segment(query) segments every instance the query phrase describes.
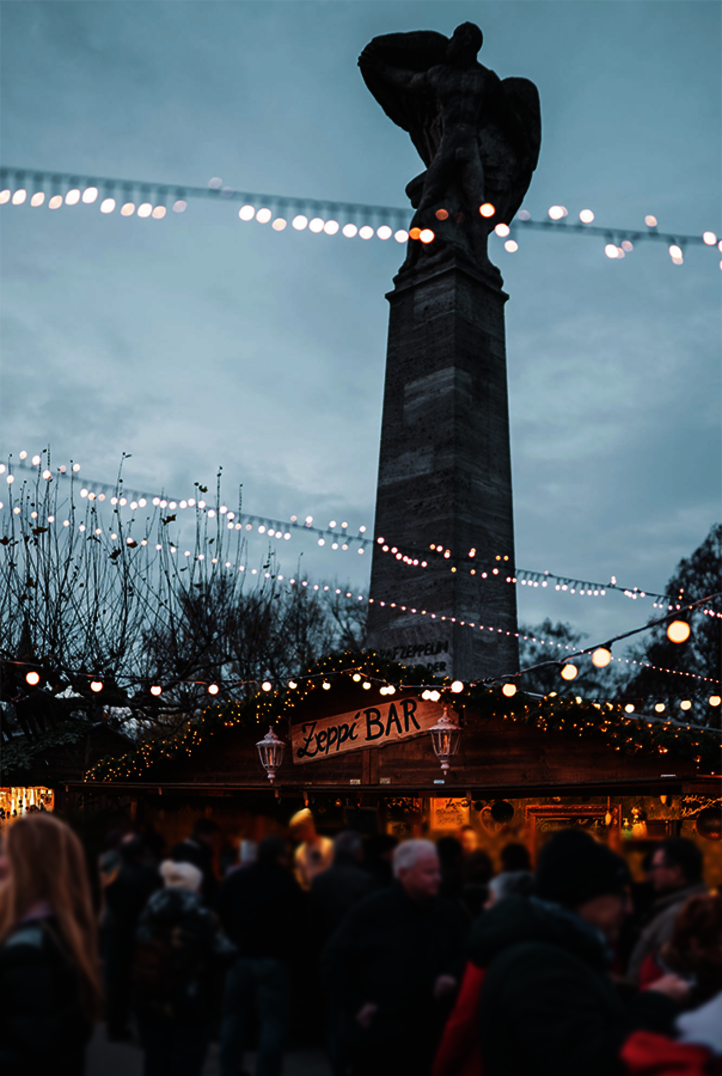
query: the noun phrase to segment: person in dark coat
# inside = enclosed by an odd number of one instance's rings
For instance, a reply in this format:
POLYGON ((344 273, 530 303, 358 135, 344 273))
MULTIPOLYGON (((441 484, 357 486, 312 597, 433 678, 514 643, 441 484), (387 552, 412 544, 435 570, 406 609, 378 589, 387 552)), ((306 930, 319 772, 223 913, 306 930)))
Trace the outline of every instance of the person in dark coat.
POLYGON ((214 907, 219 887, 214 865, 214 854, 220 846, 221 836, 220 826, 211 819, 202 818, 196 820, 190 837, 172 847, 170 857, 172 861, 190 863, 198 868, 203 876, 201 894, 204 904, 208 907, 214 907))
POLYGON ((629 906, 627 866, 621 858, 580 830, 563 830, 553 836, 540 852, 534 897, 511 896, 500 902, 477 921, 470 938, 469 953, 473 962, 485 972, 481 989, 478 1029, 484 1076, 527 1076, 531 1073, 552 1073, 556 1076, 616 1076, 624 1071, 618 1052, 631 1031, 642 1028, 661 1033, 670 1033, 678 1004, 688 996, 688 986, 675 976, 667 976, 646 993, 623 999, 609 976, 614 947, 629 906))
POLYGON ((629 959, 628 976, 635 983, 639 982, 645 962, 656 955, 671 938, 678 912, 690 897, 707 894, 707 888, 702 879, 704 860, 702 853, 695 843, 687 838, 673 837, 664 840, 655 848, 649 868, 655 899, 642 920, 640 933, 629 959))
MULTIPOLYGON (((354 831, 343 831, 334 838, 332 866, 312 879, 310 897, 313 932, 317 944, 324 945, 341 924, 351 909, 377 888, 377 881, 360 865, 363 858, 363 843, 360 834, 354 831)), ((327 1051, 334 1076, 345 1076, 348 1066, 345 1048, 345 1016, 342 1008, 334 996, 327 997, 327 1051)))
POLYGON ((224 997, 219 1059, 221 1076, 239 1076, 247 1043, 247 1020, 255 995, 260 1023, 256 1076, 280 1076, 289 1020, 290 990, 290 965, 306 930, 306 906, 303 892, 290 871, 287 841, 277 837, 267 837, 259 843, 257 862, 230 873, 221 887, 217 908, 227 933, 237 948, 238 955, 227 976, 224 997))
POLYGON ((84 854, 80 843, 69 827, 46 812, 21 816, 3 835, 4 845, 0 853, 0 1070, 6 1076, 83 1076, 86 1047, 101 1007, 99 962, 97 953, 95 924, 84 854))
POLYGON ((399 1076, 403 1074, 427 1076, 460 971, 465 931, 464 916, 456 904, 438 896, 441 880, 438 857, 434 845, 430 841, 412 840, 401 843, 394 854, 395 885, 366 898, 354 907, 326 946, 321 965, 329 990, 337 996, 355 1033, 349 1048, 354 1076, 399 1076))
POLYGON ((217 915, 203 906, 199 891, 202 884, 202 873, 194 865, 167 860, 159 868, 166 886, 152 895, 138 923, 132 969, 133 999, 145 1055, 143 1076, 201 1076, 211 1036, 218 975, 235 957, 235 948, 222 933, 217 915))
POLYGON ((129 1024, 130 1008, 130 969, 138 920, 150 896, 162 884, 157 870, 145 862, 146 849, 141 838, 132 834, 126 834, 117 846, 117 864, 108 875, 102 868, 108 865, 108 857, 101 857, 101 878, 104 884, 100 932, 102 948, 106 1002, 107 1038, 111 1041, 124 1041, 133 1038, 129 1024))
POLYGON ((331 867, 312 878, 310 898, 312 917, 316 935, 324 944, 338 927, 352 907, 376 888, 375 880, 361 865, 363 854, 363 843, 360 834, 350 830, 339 833, 333 840, 333 859, 331 867))

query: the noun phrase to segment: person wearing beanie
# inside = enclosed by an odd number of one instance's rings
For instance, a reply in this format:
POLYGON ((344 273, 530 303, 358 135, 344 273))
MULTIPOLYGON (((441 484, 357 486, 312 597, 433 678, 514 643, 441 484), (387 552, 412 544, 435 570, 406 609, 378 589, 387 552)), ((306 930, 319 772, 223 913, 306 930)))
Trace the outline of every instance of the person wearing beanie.
POLYGON ((540 851, 533 896, 509 896, 480 917, 472 930, 469 951, 480 997, 476 1012, 476 1040, 485 1076, 552 1076, 616 1076, 624 1071, 619 1055, 625 1039, 638 1028, 664 1034, 670 1032, 679 1004, 687 995, 687 986, 675 976, 668 975, 643 994, 624 999, 610 977, 613 949, 628 910, 628 869, 621 858, 581 829, 556 832, 540 851))
POLYGON ((131 970, 131 982, 141 1041, 145 1053, 144 1070, 145 1074, 171 1073, 175 1076, 201 1076, 211 1036, 212 1025, 220 993, 219 974, 234 960, 236 948, 223 934, 216 914, 202 904, 204 874, 201 868, 189 862, 178 862, 169 858, 158 868, 165 887, 152 895, 141 916, 136 933, 136 943, 131 970))

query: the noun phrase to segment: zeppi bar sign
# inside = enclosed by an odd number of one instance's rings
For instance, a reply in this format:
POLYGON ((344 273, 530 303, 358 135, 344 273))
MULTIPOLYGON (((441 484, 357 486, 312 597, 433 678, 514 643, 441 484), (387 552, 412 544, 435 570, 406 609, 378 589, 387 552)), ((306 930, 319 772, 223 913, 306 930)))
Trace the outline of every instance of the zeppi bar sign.
POLYGON ((382 747, 389 743, 413 738, 423 734, 441 718, 444 709, 440 705, 410 696, 318 720, 312 720, 292 726, 293 763, 302 764, 370 747, 382 747))

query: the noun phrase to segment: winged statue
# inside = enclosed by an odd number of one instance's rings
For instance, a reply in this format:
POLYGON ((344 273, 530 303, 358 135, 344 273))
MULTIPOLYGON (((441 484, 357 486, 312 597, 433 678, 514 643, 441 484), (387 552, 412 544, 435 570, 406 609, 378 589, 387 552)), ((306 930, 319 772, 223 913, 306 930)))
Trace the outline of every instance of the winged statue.
MULTIPOLYGON (((541 138, 540 102, 537 88, 528 78, 500 78, 476 59, 484 38, 478 26, 468 22, 457 27, 451 38, 433 31, 388 34, 374 38, 361 53, 358 63, 366 85, 389 117, 409 134, 427 169, 409 183, 405 189, 416 212, 409 228, 432 229, 436 238, 422 253, 435 260, 455 255, 487 268, 486 242, 489 232, 499 223, 509 224, 523 201, 538 160, 541 138)), ((424 244, 410 243, 406 269, 417 262, 424 244)))

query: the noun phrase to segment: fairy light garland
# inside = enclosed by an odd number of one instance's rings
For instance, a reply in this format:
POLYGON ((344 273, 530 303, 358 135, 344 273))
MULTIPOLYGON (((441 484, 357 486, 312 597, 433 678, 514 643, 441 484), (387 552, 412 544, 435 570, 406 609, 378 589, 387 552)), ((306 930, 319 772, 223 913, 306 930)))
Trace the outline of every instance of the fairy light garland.
MULTIPOLYGON (((224 184, 220 177, 213 177, 205 188, 11 167, 0 168, 0 206, 58 209, 62 207, 95 206, 106 216, 119 211, 120 216, 164 220, 169 204, 175 217, 186 212, 191 198, 242 203, 237 215, 241 222, 255 221, 277 232, 292 230, 349 238, 394 240, 401 245, 409 240, 432 244, 436 236, 432 228, 407 227, 411 210, 394 207, 242 192, 224 184)), ((585 235, 603 241, 603 252, 609 260, 622 261, 642 242, 663 242, 674 265, 683 265, 686 249, 695 245, 722 252, 722 240, 710 229, 699 235, 661 232, 656 215, 646 214, 643 228, 632 229, 597 225, 594 212, 586 207, 578 213, 578 223, 570 223, 568 208, 555 204, 547 210, 547 219, 534 220, 528 210, 521 209, 512 223, 496 222, 492 233, 502 241, 505 252, 512 255, 520 250, 518 238, 525 231, 536 230, 576 236, 585 235)), ((489 202, 477 207, 481 216, 493 223, 497 208, 489 202)), ((435 213, 440 222, 448 220, 449 213, 443 208, 435 213)))
POLYGON ((542 731, 573 732, 579 736, 600 734, 615 750, 627 753, 649 750, 694 761, 697 766, 718 761, 720 744, 717 735, 718 731, 625 712, 625 702, 598 702, 552 694, 541 699, 521 692, 507 698, 498 686, 430 677, 423 686, 413 682, 418 676, 417 668, 382 662, 372 653, 361 655, 347 652, 339 656, 329 656, 310 668, 302 675, 275 689, 269 682, 250 700, 211 704, 203 710, 197 723, 188 725, 172 739, 146 741, 120 759, 103 759, 87 772, 86 780, 118 781, 139 775, 153 763, 190 754, 208 737, 223 729, 239 726, 251 727, 277 723, 290 718, 294 709, 316 690, 329 690, 342 679, 364 689, 427 691, 434 684, 433 694, 450 705, 478 712, 484 717, 500 717, 534 726, 542 731))

